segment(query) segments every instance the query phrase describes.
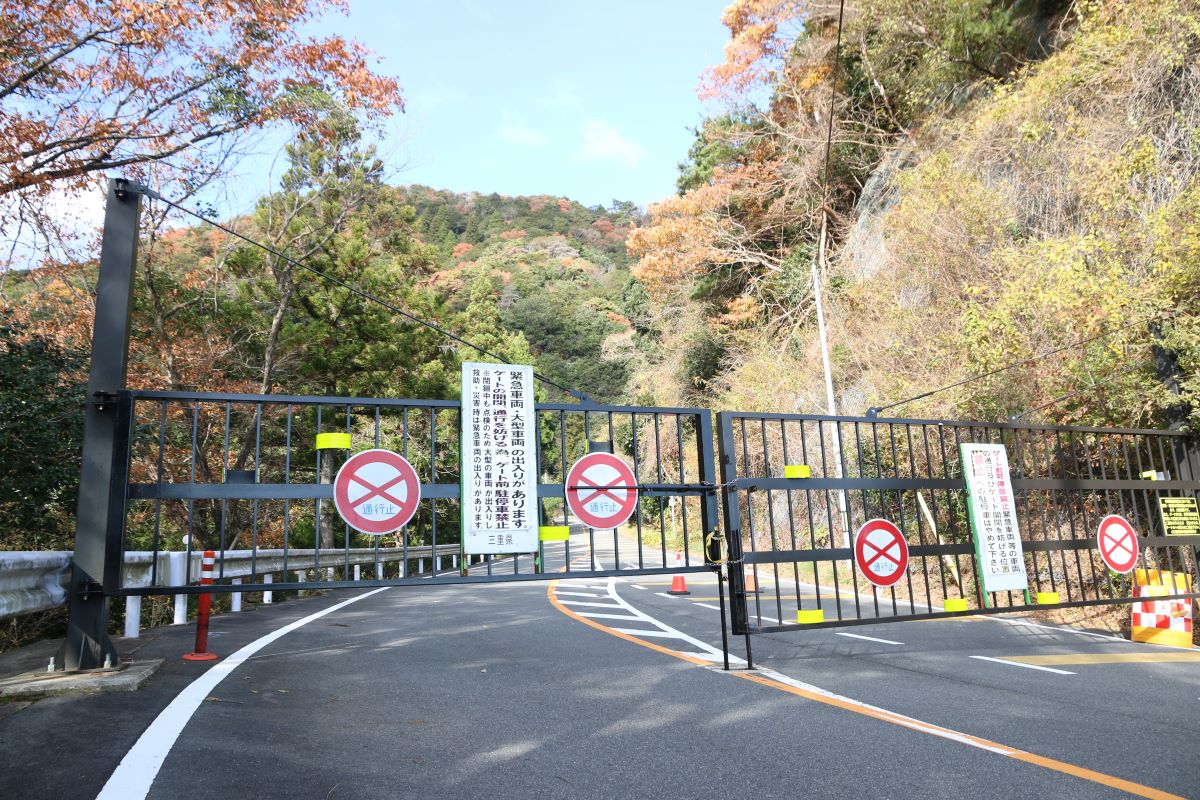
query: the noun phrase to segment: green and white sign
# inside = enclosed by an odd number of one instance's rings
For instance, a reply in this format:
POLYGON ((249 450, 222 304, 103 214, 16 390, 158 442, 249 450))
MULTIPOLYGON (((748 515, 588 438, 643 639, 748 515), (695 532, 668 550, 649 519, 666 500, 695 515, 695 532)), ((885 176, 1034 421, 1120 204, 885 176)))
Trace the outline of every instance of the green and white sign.
POLYGON ((463 553, 472 554, 528 553, 538 551, 537 474, 537 454, 535 438, 535 404, 532 367, 496 364, 464 363, 462 367, 462 413, 461 452, 463 553))
POLYGON ((1029 588, 1006 451, 1004 445, 988 444, 961 444, 960 448, 974 542, 981 582, 985 592, 1010 591, 1024 591, 1029 588))

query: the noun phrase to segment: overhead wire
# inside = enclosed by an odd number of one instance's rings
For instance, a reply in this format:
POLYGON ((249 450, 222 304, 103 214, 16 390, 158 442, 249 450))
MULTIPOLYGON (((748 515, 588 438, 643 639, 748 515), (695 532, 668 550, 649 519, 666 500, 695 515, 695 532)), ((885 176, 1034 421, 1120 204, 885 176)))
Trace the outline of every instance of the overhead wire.
MULTIPOLYGON (((884 411, 989 377, 1014 369, 1087 344, 1091 342, 1106 338, 1135 326, 1148 323, 1149 320, 1140 319, 1124 324, 1019 361, 1010 363, 984 373, 972 376, 890 404, 868 408, 867 415, 873 417, 884 411)), ((1031 409, 1029 413, 1039 409, 1031 409)))
MULTIPOLYGON (((501 363, 508 363, 505 358, 438 325, 414 314, 369 292, 291 257, 271 246, 258 241, 167 198, 148 188, 142 188, 145 195, 168 205, 227 234, 263 250, 293 266, 304 270, 369 301, 374 302, 412 322, 430 329, 460 344, 501 363)), ((583 392, 567 387, 534 371, 533 376, 544 384, 555 388, 584 403, 593 403, 592 398, 583 392)))
POLYGON ((1139 370, 1141 366, 1136 366, 1131 368, 1115 373, 1099 381, 1093 381, 1089 387, 1065 394, 1055 398, 1043 404, 1009 416, 1008 421, 1014 422, 1028 416, 1084 394, 1097 388, 1109 385, 1119 379, 1135 373, 1139 370))

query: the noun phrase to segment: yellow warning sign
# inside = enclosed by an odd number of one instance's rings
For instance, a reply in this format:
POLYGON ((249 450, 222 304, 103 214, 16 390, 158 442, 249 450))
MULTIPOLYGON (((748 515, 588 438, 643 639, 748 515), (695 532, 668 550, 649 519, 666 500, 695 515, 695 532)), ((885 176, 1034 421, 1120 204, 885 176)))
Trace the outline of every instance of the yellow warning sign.
POLYGON ((1200 510, 1195 497, 1159 497, 1159 503, 1164 529, 1166 535, 1200 535, 1200 510))

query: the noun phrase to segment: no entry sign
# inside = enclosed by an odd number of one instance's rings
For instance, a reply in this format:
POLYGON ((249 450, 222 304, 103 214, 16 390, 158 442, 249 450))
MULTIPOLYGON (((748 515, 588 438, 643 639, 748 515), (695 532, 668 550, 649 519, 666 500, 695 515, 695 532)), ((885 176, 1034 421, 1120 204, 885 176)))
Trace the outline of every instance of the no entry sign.
POLYGON ((340 515, 352 528, 366 534, 381 535, 395 531, 409 522, 415 513, 420 499, 420 483, 413 466, 402 456, 389 450, 373 449, 357 453, 345 462, 338 472, 334 482, 335 507, 340 515))
POLYGON ((893 523, 884 519, 873 519, 861 526, 856 536, 854 550, 857 567, 874 586, 887 587, 894 585, 904 575, 908 565, 909 555, 908 546, 902 533, 893 523))
POLYGON ((576 461, 569 471, 566 480, 566 497, 569 508, 584 524, 594 528, 614 528, 624 523, 631 515, 637 503, 637 481, 632 471, 624 461, 609 453, 596 452, 585 455, 576 461))
POLYGON ((1120 515, 1108 515, 1100 523, 1097 534, 1097 541, 1100 554, 1106 565, 1112 570, 1120 574, 1126 574, 1134 568, 1138 557, 1140 548, 1137 536, 1131 524, 1120 515))

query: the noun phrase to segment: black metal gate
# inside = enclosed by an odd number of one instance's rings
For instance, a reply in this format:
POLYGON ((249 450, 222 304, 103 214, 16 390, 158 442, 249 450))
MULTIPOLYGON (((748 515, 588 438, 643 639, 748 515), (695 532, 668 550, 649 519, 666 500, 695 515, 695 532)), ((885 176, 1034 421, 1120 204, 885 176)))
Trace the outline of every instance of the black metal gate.
POLYGON ((1200 535, 1162 535, 1158 497, 1195 497, 1199 488, 1197 463, 1184 434, 1166 431, 1047 427, 1030 425, 724 412, 718 414, 723 510, 731 562, 740 566, 730 572, 733 630, 739 634, 1025 610, 1133 602, 1133 579, 1139 574, 1163 581, 1171 599, 1197 598, 1192 582, 1200 549, 1200 535), (982 592, 959 446, 965 443, 1001 444, 1007 451, 1029 592, 982 592), (880 588, 867 581, 854 562, 851 542, 860 525, 873 518, 888 518, 902 531, 910 554, 909 568, 892 587, 880 588), (1122 514, 1141 534, 1139 563, 1127 576, 1111 572, 1098 555, 1096 533, 1100 520, 1108 514, 1122 514))
POLYGON ((459 401, 122 391, 114 402, 119 421, 118 465, 129 477, 112 482, 114 558, 124 565, 132 558, 150 562, 147 580, 139 586, 121 582, 104 587, 111 596, 295 590, 360 586, 536 580, 568 575, 598 577, 705 570, 701 556, 690 552, 687 530, 710 532, 718 525, 709 410, 545 403, 537 405, 538 491, 541 525, 572 528, 569 538, 542 543, 537 552, 473 557, 460 551, 459 401), (421 504, 415 519, 394 534, 373 537, 353 530, 334 513, 332 477, 341 459, 340 451, 316 449, 317 436, 330 431, 349 434, 352 450, 383 447, 400 453, 413 464, 421 480, 421 504), (596 448, 612 452, 632 465, 640 500, 626 529, 597 530, 575 523, 564 501, 564 476, 575 459, 596 448), (666 510, 673 505, 683 528, 681 567, 667 538, 666 510), (214 585, 197 586, 199 552, 216 553, 214 585), (172 556, 185 566, 172 574, 172 556))
POLYGON ((131 391, 126 388, 130 311, 142 187, 117 179, 110 183, 97 292, 68 635, 59 657, 67 668, 96 666, 117 655, 105 631, 108 599, 115 596, 249 592, 391 585, 539 580, 570 574, 599 577, 719 570, 719 590, 729 578, 733 633, 750 633, 1030 609, 1133 602, 1131 577, 1110 572, 1097 557, 1094 530, 1105 513, 1123 514, 1142 534, 1140 564, 1132 573, 1167 585, 1168 599, 1193 599, 1200 535, 1160 535, 1158 497, 1197 497, 1200 466, 1184 435, 1176 432, 722 412, 715 438, 710 410, 544 402, 536 407, 539 523, 559 529, 534 552, 473 558, 460 549, 459 401, 131 391), (397 533, 373 538, 350 529, 330 509, 338 454, 318 447, 317 436, 333 432, 348 435, 350 450, 376 446, 400 451, 414 466, 422 485, 418 516, 397 533), (981 591, 959 447, 966 442, 1006 446, 1030 592, 981 591), (612 452, 631 464, 640 496, 631 521, 622 531, 573 527, 563 485, 573 460, 594 449, 612 452), (854 530, 871 517, 895 523, 912 558, 887 590, 866 582, 851 558, 854 530), (216 583, 199 585, 199 554, 216 552, 216 583), (719 444, 720 482, 715 477, 714 439, 719 444), (723 505, 723 538, 717 522, 718 495, 723 505), (140 579, 125 579, 136 562, 140 579))
POLYGON ((136 391, 126 389, 131 304, 141 199, 150 190, 123 180, 112 180, 109 189, 98 281, 68 634, 59 658, 68 669, 97 666, 118 656, 106 632, 108 598, 121 596, 259 592, 390 585, 541 580, 567 575, 596 577, 703 571, 707 567, 690 543, 716 532, 718 524, 711 412, 705 409, 545 403, 536 406, 539 524, 558 529, 532 553, 477 557, 462 552, 460 524, 459 401, 136 391), (317 435, 332 432, 349 434, 350 450, 381 446, 401 452, 415 467, 422 485, 418 515, 396 534, 373 538, 352 530, 332 513, 333 476, 340 454, 318 447, 317 435), (575 459, 595 449, 613 453, 631 464, 639 496, 631 521, 624 529, 595 530, 574 523, 565 502, 565 475, 575 459), (200 556, 207 549, 215 552, 215 582, 199 584, 200 556), (668 542, 668 508, 672 527, 683 527, 675 545, 668 542))

